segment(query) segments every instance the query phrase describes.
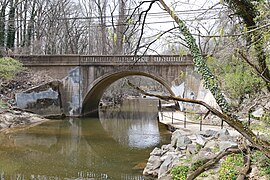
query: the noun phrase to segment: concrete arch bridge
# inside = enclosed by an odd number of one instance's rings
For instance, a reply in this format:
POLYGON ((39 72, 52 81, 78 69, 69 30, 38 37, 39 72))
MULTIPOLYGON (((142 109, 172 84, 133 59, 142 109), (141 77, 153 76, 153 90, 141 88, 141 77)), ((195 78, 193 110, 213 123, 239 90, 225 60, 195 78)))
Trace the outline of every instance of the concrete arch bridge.
POLYGON ((62 81, 52 82, 41 87, 37 87, 16 95, 18 106, 28 109, 40 114, 46 113, 49 111, 53 114, 63 113, 70 116, 82 116, 91 114, 98 109, 99 102, 105 90, 114 82, 124 77, 136 75, 149 77, 163 85, 169 92, 173 94, 173 92, 171 88, 176 78, 182 73, 193 72, 194 67, 191 56, 163 55, 156 55, 134 56, 129 55, 117 56, 99 56, 77 55, 15 55, 14 58, 19 60, 27 67, 35 71, 45 71, 52 77, 62 81))

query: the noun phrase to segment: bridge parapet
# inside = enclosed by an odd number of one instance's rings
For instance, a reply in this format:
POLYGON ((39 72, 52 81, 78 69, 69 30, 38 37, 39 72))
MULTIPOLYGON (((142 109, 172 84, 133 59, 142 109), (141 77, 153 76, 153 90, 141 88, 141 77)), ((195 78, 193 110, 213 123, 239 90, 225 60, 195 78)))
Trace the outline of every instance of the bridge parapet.
POLYGON ((163 65, 167 64, 184 65, 193 65, 192 58, 190 55, 183 56, 175 55, 146 55, 142 56, 124 55, 108 55, 104 56, 82 55, 14 55, 14 58, 19 60, 27 66, 36 66, 34 65, 43 66, 55 66, 59 65, 64 66, 68 66, 91 65, 118 65, 116 64, 123 65, 163 65))
POLYGON ((192 59, 191 56, 187 56, 169 55, 162 55, 160 56, 156 55, 138 56, 127 55, 123 56, 80 56, 80 61, 82 65, 96 64, 105 63, 109 64, 113 63, 128 64, 135 64, 133 65, 139 64, 158 63, 192 63, 192 59))

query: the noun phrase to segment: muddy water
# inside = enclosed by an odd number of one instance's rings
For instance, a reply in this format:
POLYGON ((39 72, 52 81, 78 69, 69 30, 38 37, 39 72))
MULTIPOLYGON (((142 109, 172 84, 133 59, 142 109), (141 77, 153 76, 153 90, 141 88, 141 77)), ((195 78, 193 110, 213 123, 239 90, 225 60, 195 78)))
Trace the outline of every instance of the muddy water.
POLYGON ((152 100, 130 100, 125 102, 121 107, 113 108, 102 108, 100 111, 100 118, 90 118, 59 120, 50 121, 23 131, 19 131, 15 133, 0 136, 0 173, 1 179, 102 179, 143 179, 142 174, 142 170, 150 153, 154 147, 162 144, 169 143, 170 135, 164 126, 160 125, 156 120, 157 102, 152 100))

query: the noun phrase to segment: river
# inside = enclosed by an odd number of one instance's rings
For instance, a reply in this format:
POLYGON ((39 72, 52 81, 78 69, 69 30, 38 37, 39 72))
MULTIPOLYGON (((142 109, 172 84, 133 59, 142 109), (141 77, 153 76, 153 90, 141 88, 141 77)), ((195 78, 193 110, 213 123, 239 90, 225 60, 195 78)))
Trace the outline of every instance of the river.
POLYGON ((5 135, 0 134, 0 172, 1 180, 14 179, 33 179, 37 180, 58 179, 118 179, 136 180, 143 179, 142 174, 142 170, 153 148, 162 144, 167 144, 170 140, 170 134, 163 125, 159 124, 156 119, 157 111, 157 101, 148 99, 142 100, 126 100, 121 107, 100 109, 100 118, 88 118, 57 120, 52 120, 28 129, 5 135))

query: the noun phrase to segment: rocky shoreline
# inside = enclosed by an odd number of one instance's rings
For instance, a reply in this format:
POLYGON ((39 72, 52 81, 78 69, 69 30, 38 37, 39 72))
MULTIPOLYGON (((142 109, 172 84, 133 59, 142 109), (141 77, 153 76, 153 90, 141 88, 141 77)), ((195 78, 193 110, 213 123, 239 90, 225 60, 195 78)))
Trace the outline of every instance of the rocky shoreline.
MULTIPOLYGON (((170 180, 172 179, 171 172, 172 168, 178 166, 182 166, 182 165, 191 167, 200 162, 205 162, 209 160, 214 158, 217 154, 230 148, 236 148, 240 146, 239 142, 243 140, 240 135, 236 136, 230 135, 228 129, 222 129, 218 131, 208 129, 204 131, 200 131, 196 133, 185 135, 181 130, 177 130, 172 133, 171 142, 170 144, 164 145, 160 148, 156 147, 151 153, 145 168, 144 169, 143 174, 146 178, 144 179, 155 179, 170 180)), ((196 179, 208 180, 209 179, 219 179, 218 172, 221 163, 217 163, 214 167, 212 167, 210 172, 205 175, 207 177, 197 177, 196 179)), ((268 178, 259 176, 258 167, 251 167, 251 173, 249 174, 250 178, 256 179, 256 177, 260 177, 260 180, 265 180, 268 178)))
POLYGON ((19 129, 31 127, 37 125, 46 121, 48 121, 49 120, 45 118, 36 114, 31 113, 27 112, 19 111, 6 110, 4 111, 0 109, 0 132, 2 133, 6 133, 18 130, 19 129))
POLYGON ((183 164, 181 161, 191 158, 190 161, 191 164, 199 160, 206 159, 210 159, 214 157, 215 153, 223 150, 229 147, 233 146, 237 146, 236 141, 238 137, 230 136, 227 129, 223 129, 218 132, 213 130, 200 131, 197 133, 189 135, 185 135, 179 130, 177 130, 172 133, 171 142, 170 144, 164 145, 160 148, 156 148, 150 153, 150 157, 144 170, 143 173, 146 176, 151 176, 160 179, 166 179, 164 178, 171 179, 170 174, 169 174, 172 167, 183 164))

